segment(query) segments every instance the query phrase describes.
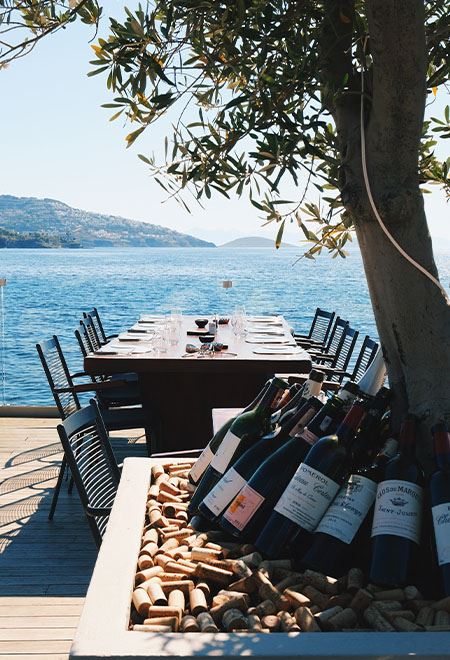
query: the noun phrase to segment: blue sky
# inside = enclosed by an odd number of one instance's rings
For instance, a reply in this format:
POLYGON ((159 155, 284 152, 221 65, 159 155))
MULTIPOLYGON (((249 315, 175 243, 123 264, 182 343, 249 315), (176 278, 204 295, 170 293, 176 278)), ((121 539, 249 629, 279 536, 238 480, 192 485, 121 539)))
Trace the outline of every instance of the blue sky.
MULTIPOLYGON (((31 54, 0 72, 0 91, 2 102, 0 107, 2 166, 0 193, 21 196, 49 197, 58 199, 79 208, 152 222, 218 242, 244 235, 274 235, 274 227, 261 229, 262 219, 246 199, 226 201, 220 196, 209 201, 205 211, 193 204, 190 216, 174 201, 164 202, 165 194, 150 177, 145 166, 137 157, 137 152, 150 153, 159 149, 165 133, 171 133, 168 122, 154 125, 133 148, 125 150, 124 136, 131 130, 119 121, 108 122, 111 112, 99 106, 111 100, 102 76, 90 78, 86 77, 93 54, 88 42, 93 33, 85 26, 75 24, 39 44, 31 54)), ((432 237, 450 240, 449 209, 441 192, 437 190, 426 196, 427 213, 432 237)), ((439 116, 449 99, 440 91, 432 112, 439 116)), ((295 230, 286 236, 291 241, 300 238, 295 230)))

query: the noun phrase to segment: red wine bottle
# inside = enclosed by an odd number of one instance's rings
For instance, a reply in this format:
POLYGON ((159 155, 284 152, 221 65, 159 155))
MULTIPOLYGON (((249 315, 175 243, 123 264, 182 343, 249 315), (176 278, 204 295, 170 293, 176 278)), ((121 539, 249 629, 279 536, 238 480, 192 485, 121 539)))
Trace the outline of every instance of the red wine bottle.
POLYGON ((436 552, 440 571, 443 596, 450 596, 450 433, 446 424, 442 422, 432 428, 434 454, 437 467, 437 471, 432 476, 430 482, 430 490, 433 522, 436 552))
POLYGON ((313 368, 310 373, 307 380, 302 384, 304 385, 295 384, 296 390, 288 403, 273 414, 271 420, 273 424, 278 423, 284 423, 287 416, 294 414, 295 410, 302 406, 305 401, 312 397, 317 397, 321 391, 323 381, 325 380, 325 373, 324 373, 313 368))
POLYGON ((416 418, 412 415, 408 415, 402 424, 399 441, 399 454, 387 463, 382 480, 377 487, 372 532, 372 554, 370 570, 370 581, 381 586, 395 587, 407 584, 417 565, 421 533, 424 475, 415 457, 416 431, 416 418))
POLYGON ((370 464, 377 454, 384 439, 381 432, 382 428, 382 419, 389 404, 391 396, 391 392, 388 388, 383 386, 378 391, 374 397, 371 396, 367 398, 365 403, 367 412, 362 421, 352 448, 352 463, 354 467, 363 466, 370 464))
POLYGON ((333 500, 347 475, 351 464, 351 445, 365 411, 363 403, 356 403, 352 407, 337 430, 335 435, 326 436, 320 439, 310 450, 292 478, 275 507, 267 523, 256 540, 255 545, 263 554, 271 558, 285 556, 288 551, 288 546, 296 534, 298 542, 300 529, 305 535, 313 532, 333 500))
POLYGON ((288 416, 287 421, 262 438, 248 449, 244 453, 227 471, 199 505, 199 511, 202 516, 213 522, 217 520, 246 484, 251 477, 264 461, 277 450, 293 435, 298 431, 299 424, 311 410, 310 416, 315 413, 315 406, 310 406, 306 400, 304 405, 297 409, 293 415, 288 416))
MULTIPOLYGON (((190 482, 194 485, 198 484, 205 471, 208 467, 213 457, 217 452, 227 433, 237 416, 237 415, 226 421, 219 430, 215 434, 208 444, 203 450, 199 457, 193 465, 188 476, 190 482)), ((270 385, 270 381, 267 381, 262 389, 257 396, 240 414, 253 409, 264 395, 270 385)))
POLYGON ((228 468, 244 451, 269 430, 270 424, 270 416, 280 397, 286 388, 286 383, 281 379, 274 377, 262 398, 253 409, 239 415, 232 423, 210 464, 205 471, 189 504, 188 511, 191 515, 198 513, 198 506, 217 483, 228 468))
MULTIPOLYGON (((373 507, 376 495, 377 485, 383 474, 385 464, 397 454, 398 442, 394 439, 389 439, 370 466, 360 468, 351 474, 339 491, 336 497, 324 515, 313 535, 312 542, 301 563, 304 566, 330 576, 339 577, 345 573, 354 563, 352 559, 356 554, 353 550, 354 546, 359 546, 358 539, 359 532, 373 507)), ((367 541, 370 536, 370 528, 367 535, 367 541)), ((295 537, 292 545, 295 546, 295 537)))

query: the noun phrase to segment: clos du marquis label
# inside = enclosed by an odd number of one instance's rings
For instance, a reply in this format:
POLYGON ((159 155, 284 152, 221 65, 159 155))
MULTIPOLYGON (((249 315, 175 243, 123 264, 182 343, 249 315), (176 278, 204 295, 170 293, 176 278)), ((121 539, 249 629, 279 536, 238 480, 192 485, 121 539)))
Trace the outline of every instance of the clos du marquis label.
POLYGON ((306 464, 302 463, 297 470, 294 476, 278 502, 274 510, 308 531, 313 531, 337 493, 339 489, 339 485, 325 475, 306 464))
POLYGON ((357 532, 364 520, 375 499, 377 487, 376 483, 369 479, 359 475, 353 474, 339 491, 335 499, 326 512, 315 531, 318 533, 324 533, 332 536, 348 544, 352 542, 357 532))
POLYGON ((214 455, 208 444, 208 446, 206 446, 197 460, 190 470, 189 475, 193 482, 197 483, 209 465, 214 455))
POLYGON ((404 480, 387 480, 380 483, 377 489, 373 524, 372 529, 372 537, 380 535, 391 535, 403 537, 419 544, 422 510, 423 491, 420 486, 404 480))
POLYGON ((225 472, 231 459, 241 440, 241 439, 229 430, 226 434, 216 453, 211 461, 211 467, 221 474, 225 472))
POLYGON ((443 503, 432 507, 432 512, 439 566, 450 563, 450 503, 443 503))
POLYGON ((264 501, 265 498, 250 486, 246 484, 235 498, 225 513, 224 518, 241 531, 247 524, 264 501))
POLYGON ((216 515, 220 514, 235 497, 245 485, 246 481, 234 468, 230 468, 226 473, 204 499, 203 502, 206 507, 216 515))

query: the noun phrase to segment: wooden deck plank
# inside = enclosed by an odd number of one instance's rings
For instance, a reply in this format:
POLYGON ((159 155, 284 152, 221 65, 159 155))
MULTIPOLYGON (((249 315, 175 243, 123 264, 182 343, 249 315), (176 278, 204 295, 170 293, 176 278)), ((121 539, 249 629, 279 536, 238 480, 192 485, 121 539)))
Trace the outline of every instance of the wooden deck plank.
POLYGON ((4 653, 12 654, 13 653, 31 654, 42 653, 68 653, 71 645, 71 640, 29 640, 19 641, 0 641, 0 656, 4 653))
POLYGON ((36 616, 25 618, 21 616, 14 616, 10 617, 0 617, 0 632, 6 629, 23 629, 24 625, 28 629, 38 628, 42 629, 47 628, 76 628, 78 621, 78 616, 36 616))
POLYGON ((70 641, 72 640, 75 632, 76 626, 62 628, 30 628, 21 626, 23 627, 14 628, 0 629, 0 642, 31 641, 63 640, 70 641))

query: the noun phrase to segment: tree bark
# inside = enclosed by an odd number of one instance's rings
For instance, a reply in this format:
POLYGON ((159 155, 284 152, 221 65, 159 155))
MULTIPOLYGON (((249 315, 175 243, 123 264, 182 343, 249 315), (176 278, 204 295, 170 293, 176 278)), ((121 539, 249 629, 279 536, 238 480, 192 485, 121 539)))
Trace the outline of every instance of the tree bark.
MULTIPOLYGON (((339 101, 333 111, 341 143, 341 191, 344 204, 353 218, 362 255, 377 327, 388 370, 389 382, 394 392, 393 413, 394 429, 407 411, 414 413, 422 420, 419 454, 426 468, 431 469, 431 445, 430 426, 439 419, 450 419, 450 308, 440 290, 401 255, 384 234, 370 206, 362 173, 359 106, 361 98, 350 97, 339 101)), ((379 213, 389 231, 406 252, 437 278, 437 273, 418 178, 419 147, 425 107, 427 58, 426 53, 423 0, 366 0, 371 53, 373 64, 370 81, 372 97, 365 105, 365 122, 367 165, 371 189, 379 213)))

